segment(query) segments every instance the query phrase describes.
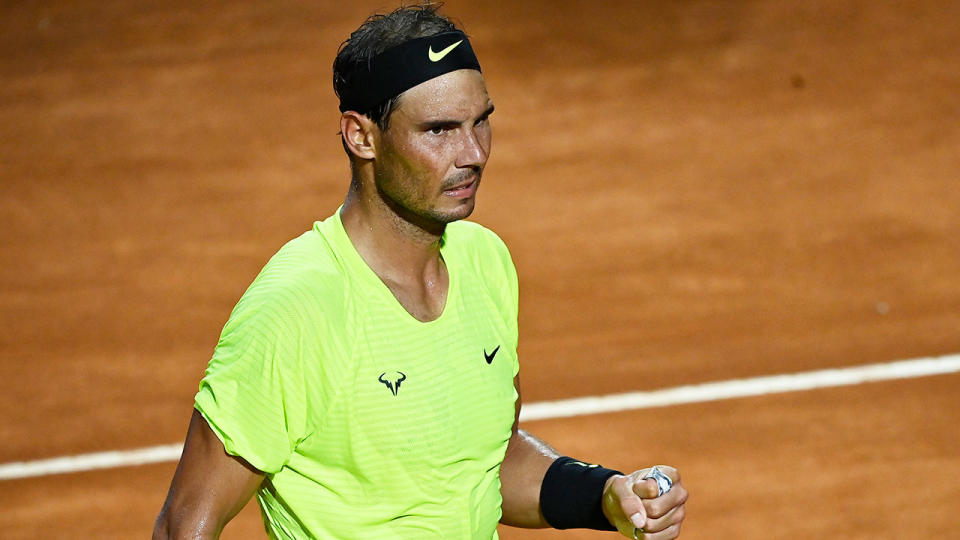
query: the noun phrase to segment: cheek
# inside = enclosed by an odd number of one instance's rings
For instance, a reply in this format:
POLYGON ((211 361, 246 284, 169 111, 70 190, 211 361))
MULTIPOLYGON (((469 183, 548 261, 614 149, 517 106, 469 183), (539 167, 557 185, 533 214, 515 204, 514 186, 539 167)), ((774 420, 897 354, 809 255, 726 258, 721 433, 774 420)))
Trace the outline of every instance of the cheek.
POLYGON ((399 180, 414 176, 423 168, 421 164, 423 149, 414 142, 409 141, 405 141, 391 148, 390 170, 391 174, 399 180))
POLYGON ((446 171, 439 164, 436 153, 441 149, 433 150, 426 145, 419 144, 407 144, 402 146, 398 145, 393 152, 389 163, 383 170, 380 185, 393 195, 406 199, 413 200, 428 196, 434 186, 440 183, 446 171))
POLYGON ((424 137, 424 139, 408 146, 405 150, 405 166, 409 172, 422 176, 423 181, 429 177, 438 175, 442 176, 446 171, 448 165, 452 160, 452 150, 450 142, 437 138, 424 137))
POLYGON ((475 131, 475 135, 479 143, 488 155, 492 145, 492 131, 488 123, 479 127, 475 131))
MULTIPOLYGON (((394 139, 386 150, 390 161, 385 172, 395 178, 388 180, 395 185, 402 185, 404 190, 409 193, 423 189, 430 190, 430 185, 442 182, 456 158, 457 149, 461 143, 450 136, 437 136, 426 133, 422 133, 394 139)), ((474 134, 485 148, 489 148, 489 129, 483 135, 479 130, 474 134)))

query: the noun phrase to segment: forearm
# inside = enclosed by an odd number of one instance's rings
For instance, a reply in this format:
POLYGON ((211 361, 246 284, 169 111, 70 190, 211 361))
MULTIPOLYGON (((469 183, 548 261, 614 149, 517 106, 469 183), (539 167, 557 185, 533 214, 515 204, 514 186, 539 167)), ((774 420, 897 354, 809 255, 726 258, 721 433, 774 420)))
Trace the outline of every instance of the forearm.
MULTIPOLYGON (((218 502, 188 487, 170 493, 156 521, 152 540, 214 540, 219 538, 225 526, 244 506, 243 500, 229 506, 220 506, 212 503, 218 502)), ((205 493, 215 492, 215 489, 204 489, 205 493)))
POLYGON ((215 540, 219 538, 222 531, 222 526, 213 525, 199 516, 190 516, 188 512, 169 511, 165 507, 156 522, 152 538, 154 540, 215 540))
POLYGON ((501 469, 501 491, 503 499, 501 522, 507 525, 525 528, 544 528, 550 526, 543 517, 540 510, 540 488, 546 471, 559 455, 555 450, 542 441, 522 430, 516 430, 512 436, 501 469))

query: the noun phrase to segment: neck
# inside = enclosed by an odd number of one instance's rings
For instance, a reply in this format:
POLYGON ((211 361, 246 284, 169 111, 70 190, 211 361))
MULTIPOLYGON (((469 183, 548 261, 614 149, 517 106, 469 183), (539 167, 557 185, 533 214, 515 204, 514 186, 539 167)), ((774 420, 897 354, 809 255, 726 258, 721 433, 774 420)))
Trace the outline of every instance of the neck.
POLYGON ((443 232, 445 228, 444 224, 426 223, 414 216, 410 216, 386 202, 376 193, 365 193, 359 182, 353 181, 340 214, 345 230, 358 252, 371 269, 385 282, 404 284, 437 282, 443 270, 440 250, 443 232))

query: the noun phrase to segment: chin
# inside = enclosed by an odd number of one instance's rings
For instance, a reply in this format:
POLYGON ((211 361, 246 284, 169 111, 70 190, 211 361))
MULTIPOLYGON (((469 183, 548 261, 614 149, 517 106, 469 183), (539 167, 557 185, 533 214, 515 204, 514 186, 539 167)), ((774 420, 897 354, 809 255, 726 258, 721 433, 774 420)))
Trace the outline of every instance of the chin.
POLYGON ((442 212, 444 219, 442 221, 448 223, 465 219, 469 217, 473 213, 475 206, 475 201, 471 199, 467 201, 464 201, 455 208, 447 212, 442 212))

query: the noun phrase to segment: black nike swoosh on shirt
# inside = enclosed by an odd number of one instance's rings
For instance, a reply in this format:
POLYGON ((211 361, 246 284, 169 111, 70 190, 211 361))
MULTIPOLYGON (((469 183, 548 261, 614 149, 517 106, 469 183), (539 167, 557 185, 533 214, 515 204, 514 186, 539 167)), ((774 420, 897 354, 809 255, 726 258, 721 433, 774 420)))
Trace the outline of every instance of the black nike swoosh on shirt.
POLYGON ((483 351, 485 359, 488 364, 491 364, 493 360, 500 348, 499 344, 493 351, 492 353, 488 354, 487 354, 485 348, 483 351))

